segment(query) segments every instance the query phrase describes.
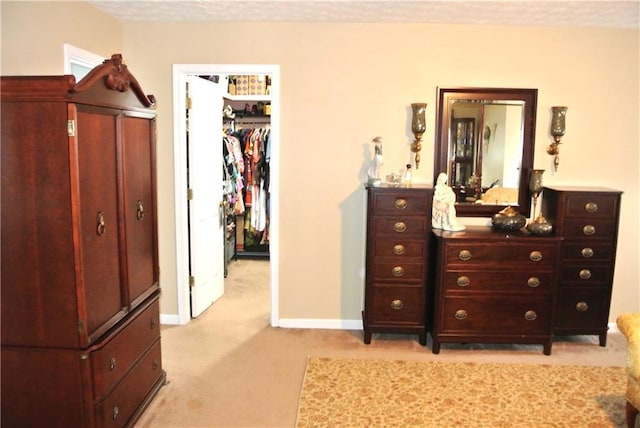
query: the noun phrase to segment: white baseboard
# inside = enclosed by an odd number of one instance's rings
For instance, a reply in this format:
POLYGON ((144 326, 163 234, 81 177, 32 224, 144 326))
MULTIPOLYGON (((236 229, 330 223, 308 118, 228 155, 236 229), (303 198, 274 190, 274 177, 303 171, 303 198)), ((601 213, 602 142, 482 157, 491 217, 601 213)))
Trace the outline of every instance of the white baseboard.
POLYGON ((178 314, 174 315, 160 314, 160 324, 163 325, 180 325, 179 318, 178 314))
POLYGON ((363 330, 362 320, 358 319, 354 320, 334 319, 279 319, 279 327, 286 328, 324 329, 360 330, 363 330))

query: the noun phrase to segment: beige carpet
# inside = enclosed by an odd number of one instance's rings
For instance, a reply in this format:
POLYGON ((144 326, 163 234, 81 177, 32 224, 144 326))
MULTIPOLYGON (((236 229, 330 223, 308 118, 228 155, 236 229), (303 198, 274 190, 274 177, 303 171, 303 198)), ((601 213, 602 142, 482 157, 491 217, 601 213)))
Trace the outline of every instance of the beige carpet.
POLYGON ((466 363, 356 359, 312 358, 308 360, 298 411, 296 427, 454 427, 624 427, 626 382, 625 369, 620 367, 603 367, 486 363, 466 363))

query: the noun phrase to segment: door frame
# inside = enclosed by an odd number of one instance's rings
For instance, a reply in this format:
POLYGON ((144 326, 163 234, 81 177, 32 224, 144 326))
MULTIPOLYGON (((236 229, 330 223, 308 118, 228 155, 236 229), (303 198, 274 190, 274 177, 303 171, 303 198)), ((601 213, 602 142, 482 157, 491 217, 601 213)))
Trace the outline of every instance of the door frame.
POLYGON ((176 257, 176 279, 178 314, 178 322, 181 326, 191 321, 190 310, 188 222, 187 191, 186 117, 184 113, 186 104, 186 91, 183 84, 187 75, 248 75, 269 74, 271 78, 271 146, 270 181, 271 185, 269 227, 270 277, 270 324, 274 327, 279 327, 279 285, 278 281, 279 249, 279 130, 280 100, 280 69, 279 65, 231 64, 173 64, 173 112, 174 148, 174 185, 176 257))

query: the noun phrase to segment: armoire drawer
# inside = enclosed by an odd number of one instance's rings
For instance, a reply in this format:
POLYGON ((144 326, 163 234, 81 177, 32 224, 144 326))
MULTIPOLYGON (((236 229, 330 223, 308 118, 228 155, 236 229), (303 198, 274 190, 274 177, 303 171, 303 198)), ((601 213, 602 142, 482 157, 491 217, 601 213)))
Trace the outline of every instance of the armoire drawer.
POLYGON ((582 239, 578 241, 574 240, 570 241, 565 241, 562 246, 562 253, 561 257, 563 261, 611 261, 614 253, 613 242, 608 240, 604 241, 601 240, 597 241, 593 240, 589 241, 582 239))
POLYGON ((547 294, 540 296, 521 298, 511 295, 489 297, 485 295, 475 295, 470 293, 466 296, 445 296, 443 300, 444 304, 441 313, 439 332, 446 334, 455 332, 473 335, 503 335, 516 336, 531 334, 549 334, 551 327, 551 295, 547 294))
POLYGON ((425 299, 423 287, 418 287, 374 285, 372 294, 371 309, 368 321, 372 324, 383 323, 423 325, 425 317, 425 299))
POLYGON ((107 342, 96 346, 98 349, 90 353, 89 357, 91 362, 93 378, 94 399, 99 400, 112 389, 117 382, 125 375, 141 356, 160 336, 159 319, 159 303, 157 295, 152 302, 138 313, 132 315, 133 319, 120 330, 117 335, 107 337, 107 342))
POLYGON ((558 297, 556 305, 555 322, 555 328, 567 328, 586 329, 603 327, 602 320, 607 318, 609 309, 610 293, 610 289, 607 287, 584 288, 580 287, 561 287, 558 293, 558 297))
POLYGON ((579 238, 586 241, 596 239, 612 239, 616 235, 617 227, 617 222, 615 218, 597 218, 591 219, 575 218, 565 219, 564 227, 565 227, 564 237, 567 239, 574 238, 579 238))
POLYGON ((468 243, 451 243, 446 245, 444 264, 447 269, 459 268, 467 269, 471 266, 476 266, 480 268, 486 268, 489 263, 495 270, 496 266, 507 269, 512 269, 518 265, 525 269, 551 269, 556 262, 557 248, 555 243, 508 243, 500 242, 492 243, 470 242, 468 243))
POLYGON ((446 292, 487 291, 505 291, 523 293, 548 293, 552 291, 553 287, 552 278, 553 276, 551 271, 500 271, 491 270, 473 271, 461 270, 459 271, 448 271, 444 273, 443 287, 446 292))
POLYGON ((98 428, 108 427, 115 428, 126 426, 131 418, 145 398, 164 374, 162 369, 160 341, 159 337, 153 346, 104 400, 96 405, 95 410, 96 424, 98 428))
POLYGON ((390 216, 373 216, 373 233, 377 236, 393 236, 396 238, 406 239, 408 237, 413 237, 417 238, 426 236, 430 227, 426 217, 412 216, 414 217, 390 216))
POLYGON ((564 264, 560 271, 560 284, 570 284, 582 286, 599 286, 608 283, 611 279, 611 264, 596 264, 585 262, 586 263, 564 264))
POLYGON ((595 195, 583 194, 572 194, 567 197, 566 203, 565 216, 570 217, 608 218, 615 217, 618 209, 618 196, 595 195))
POLYGON ((373 270, 373 280, 376 282, 382 281, 389 282, 396 282, 413 283, 423 285, 425 281, 425 265, 423 261, 417 262, 409 262, 401 260, 389 261, 376 259, 373 270))
POLYGON ((424 192, 403 192, 402 189, 394 189, 390 192, 376 192, 373 196, 373 204, 372 209, 376 214, 411 215, 421 215, 428 216, 430 207, 429 195, 424 192))
POLYGON ((376 238, 374 246, 374 257, 397 257, 398 259, 417 258, 421 260, 425 260, 427 250, 425 240, 417 240, 407 239, 403 237, 399 237, 396 239, 386 238, 376 238))

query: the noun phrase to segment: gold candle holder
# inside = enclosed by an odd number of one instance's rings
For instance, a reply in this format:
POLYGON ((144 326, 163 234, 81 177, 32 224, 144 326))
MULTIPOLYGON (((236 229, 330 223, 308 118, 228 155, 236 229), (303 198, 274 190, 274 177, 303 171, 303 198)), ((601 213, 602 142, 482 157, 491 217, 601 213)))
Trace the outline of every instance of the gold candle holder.
POLYGON ((551 143, 547 148, 547 154, 554 156, 554 170, 557 171, 559 164, 559 146, 561 142, 561 138, 565 135, 566 129, 566 114, 568 107, 564 106, 552 106, 552 116, 550 132, 554 139, 554 143, 551 143))
POLYGON ((425 103, 411 103, 412 113, 412 131, 414 135, 414 140, 411 146, 411 150, 415 155, 415 161, 416 169, 419 168, 422 137, 426 129, 425 112, 427 104, 425 103))

